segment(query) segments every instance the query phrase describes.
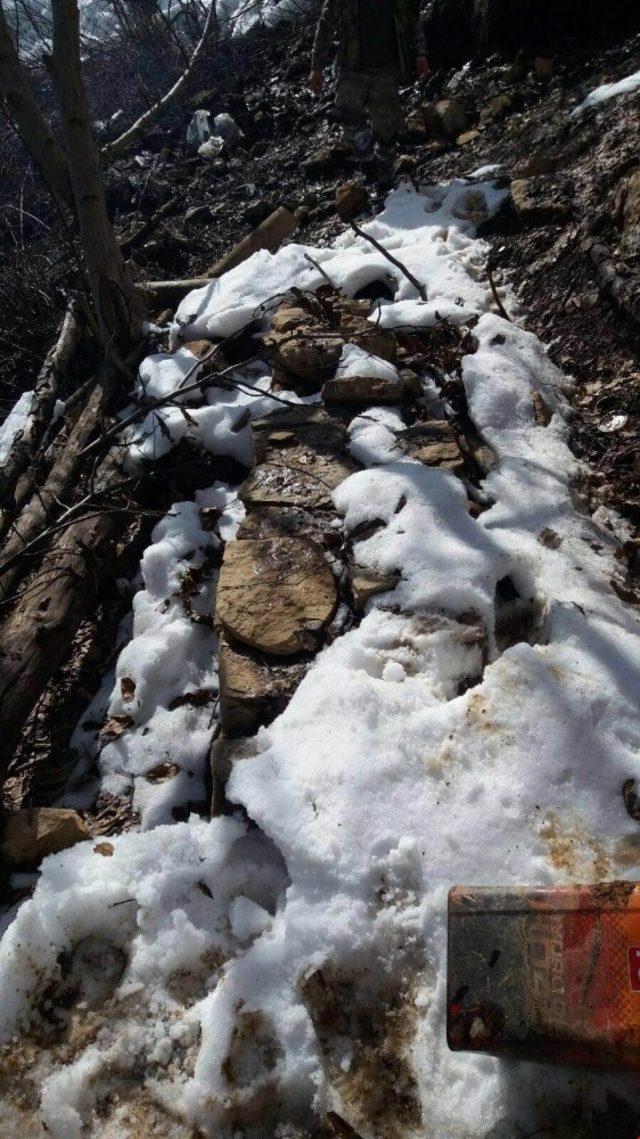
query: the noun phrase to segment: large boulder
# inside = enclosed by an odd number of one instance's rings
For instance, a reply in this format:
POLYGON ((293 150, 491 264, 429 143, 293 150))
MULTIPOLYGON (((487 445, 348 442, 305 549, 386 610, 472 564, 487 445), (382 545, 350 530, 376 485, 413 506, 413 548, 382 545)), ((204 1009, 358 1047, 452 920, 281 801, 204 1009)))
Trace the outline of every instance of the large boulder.
POLYGON ((335 581, 321 549, 315 542, 301 538, 233 541, 226 546, 217 592, 216 623, 231 638, 265 653, 281 656, 314 651, 319 647, 323 630, 330 622, 337 604, 337 591, 335 581))
POLYGON ((90 837, 90 832, 82 819, 74 810, 47 808, 22 809, 10 816, 5 825, 0 844, 0 854, 11 865, 18 867, 36 867, 47 856, 64 850, 90 837))

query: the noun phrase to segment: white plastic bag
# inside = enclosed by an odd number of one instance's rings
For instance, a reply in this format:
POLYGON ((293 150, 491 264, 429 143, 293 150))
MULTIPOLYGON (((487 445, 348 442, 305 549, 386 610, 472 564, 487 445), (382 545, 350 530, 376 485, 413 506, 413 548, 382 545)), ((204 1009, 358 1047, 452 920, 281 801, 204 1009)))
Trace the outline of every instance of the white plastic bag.
POLYGON ((194 152, 198 151, 199 147, 209 139, 211 135, 211 130, 209 122, 211 112, 201 109, 195 111, 189 123, 187 130, 187 147, 190 152, 194 152))

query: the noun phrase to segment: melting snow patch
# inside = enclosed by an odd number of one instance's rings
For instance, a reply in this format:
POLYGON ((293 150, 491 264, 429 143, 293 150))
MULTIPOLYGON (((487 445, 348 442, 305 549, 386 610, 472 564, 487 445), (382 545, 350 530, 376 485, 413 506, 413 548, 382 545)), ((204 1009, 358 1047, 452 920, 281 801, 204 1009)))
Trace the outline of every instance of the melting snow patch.
POLYGON ((0 427, 0 464, 5 461, 17 436, 21 434, 24 429, 27 419, 30 413, 34 395, 34 391, 28 391, 22 394, 0 427))
MULTIPOLYGON (((375 314, 387 326, 473 320, 477 350, 464 358, 462 375, 472 420, 499 457, 483 488, 493 505, 474 520, 461 479, 401 457, 394 441, 404 422, 396 409, 372 409, 350 423, 350 451, 365 466, 335 489, 334 500, 360 567, 400 577, 395 593, 370 600, 363 621, 321 652, 283 713, 254 739, 254 753, 235 762, 226 793, 257 826, 230 818, 159 828, 114 839, 102 854, 89 843, 47 860, 33 899, 24 905, 0 944, 1 1025, 5 1039, 42 1021, 43 997, 56 1009, 67 994, 61 961, 77 969, 87 1001, 102 1000, 103 1027, 65 1068, 46 1047, 41 1054, 42 1116, 53 1139, 110 1135, 99 1119, 115 1079, 136 1073, 150 1099, 210 1137, 310 1134, 326 1111, 336 1111, 365 1139, 526 1134, 557 1123, 579 1102, 582 1121, 614 1091, 634 1101, 635 1080, 450 1053, 445 1041, 446 897, 452 883, 498 885, 588 881, 639 875, 640 848, 619 789, 638 769, 637 693, 640 682, 640 621, 612 591, 617 541, 602 520, 576 512, 570 487, 577 465, 567 445, 567 381, 534 336, 494 315, 483 268, 488 246, 474 238, 474 226, 502 200, 496 187, 455 182, 418 193, 399 189, 367 230, 400 258, 427 288, 428 303, 394 270, 395 296, 375 314), (87 938, 107 942, 112 995, 95 997, 87 938), (357 539, 362 523, 375 524, 374 536, 357 539)), ((142 781, 163 750, 202 763, 206 732, 197 709, 171 706, 184 693, 215 682, 213 633, 186 621, 176 598, 183 570, 206 557, 196 504, 182 503, 158 526, 142 566, 144 589, 135 597, 133 638, 119 662, 109 712, 131 714, 135 725, 101 754, 106 777, 142 781)), ((173 337, 226 336, 250 319, 266 321, 276 293, 321 284, 299 245, 260 255, 182 302, 173 337)), ((388 273, 390 264, 364 240, 346 232, 332 248, 313 252, 333 281, 350 293, 388 273)), ((212 415, 211 447, 226 453, 235 416, 269 408, 265 376, 256 395, 220 392, 193 411, 212 415)), ((169 816, 163 792, 138 799, 147 828, 169 816)), ((209 582, 193 603, 210 607, 209 582)), ((152 383, 171 372, 150 363, 152 383)), ((180 408, 165 412, 172 432, 180 408)))
POLYGON ((571 113, 571 117, 579 116, 588 108, 600 105, 619 95, 634 92, 640 88, 640 71, 639 71, 619 81, 604 84, 592 91, 571 113))

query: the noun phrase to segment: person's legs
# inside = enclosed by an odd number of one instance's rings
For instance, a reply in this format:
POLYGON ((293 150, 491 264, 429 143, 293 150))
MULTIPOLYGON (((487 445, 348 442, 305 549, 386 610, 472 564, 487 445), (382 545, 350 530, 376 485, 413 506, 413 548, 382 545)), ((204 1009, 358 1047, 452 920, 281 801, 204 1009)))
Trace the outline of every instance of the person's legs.
POLYGON ((381 166, 390 170, 395 158, 398 140, 403 122, 403 114, 400 101, 398 75, 392 71, 380 71, 373 78, 369 95, 369 103, 373 135, 377 148, 381 166))
POLYGON ((372 133, 368 118, 369 77, 360 72, 344 69, 338 75, 336 98, 336 109, 342 123, 345 137, 352 147, 357 159, 362 162, 371 162, 374 156, 372 133))

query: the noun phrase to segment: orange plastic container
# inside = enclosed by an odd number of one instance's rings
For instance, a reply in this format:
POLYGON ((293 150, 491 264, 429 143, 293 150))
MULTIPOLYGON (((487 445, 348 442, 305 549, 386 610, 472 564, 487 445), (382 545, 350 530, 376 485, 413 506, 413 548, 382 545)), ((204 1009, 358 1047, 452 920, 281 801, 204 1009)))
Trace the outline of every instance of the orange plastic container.
POLYGON ((611 882, 597 885, 548 889, 504 889, 455 887, 449 893, 447 1038, 451 1050, 503 1054, 530 1060, 640 1069, 640 886, 630 882, 611 882))

